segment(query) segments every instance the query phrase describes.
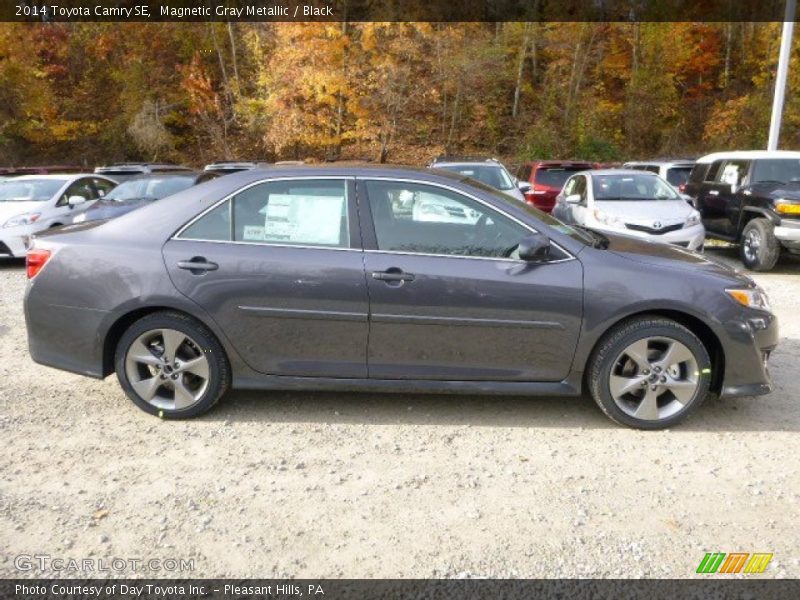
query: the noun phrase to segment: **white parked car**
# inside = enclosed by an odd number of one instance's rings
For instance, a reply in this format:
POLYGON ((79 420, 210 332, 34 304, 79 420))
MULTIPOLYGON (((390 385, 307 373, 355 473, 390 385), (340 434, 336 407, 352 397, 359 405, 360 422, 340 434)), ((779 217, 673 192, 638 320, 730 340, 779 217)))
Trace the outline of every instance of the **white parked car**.
POLYGON ((0 181, 0 256, 20 257, 25 255, 27 246, 31 236, 36 233, 50 228, 71 223, 76 214, 87 209, 96 201, 116 186, 116 182, 109 178, 97 175, 63 174, 48 174, 44 175, 29 175, 11 178, 0 181))
POLYGON ((698 212, 666 181, 657 175, 642 171, 616 169, 585 171, 569 178, 558 195, 552 215, 563 222, 587 227, 602 232, 648 239, 655 242, 675 244, 691 250, 702 251, 705 238, 705 230, 698 212))

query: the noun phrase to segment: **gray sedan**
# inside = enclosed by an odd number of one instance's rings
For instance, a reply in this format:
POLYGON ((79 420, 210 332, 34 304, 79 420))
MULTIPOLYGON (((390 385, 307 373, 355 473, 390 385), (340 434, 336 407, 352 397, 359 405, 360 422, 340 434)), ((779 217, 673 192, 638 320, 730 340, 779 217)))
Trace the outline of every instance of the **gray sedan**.
POLYGON ((441 170, 288 167, 239 172, 174 195, 169 203, 149 205, 109 222, 77 225, 37 237, 28 255, 28 286, 25 310, 31 356, 39 363, 101 379, 115 372, 129 398, 145 411, 166 418, 191 418, 211 408, 229 389, 318 389, 577 396, 587 389, 605 413, 620 424, 649 429, 673 426, 698 408, 710 391, 725 396, 766 394, 772 386, 766 362, 778 339, 777 324, 762 290, 740 273, 682 249, 570 227, 528 206, 512 204, 497 190, 441 170), (402 210, 401 197, 424 199, 418 211, 402 210))

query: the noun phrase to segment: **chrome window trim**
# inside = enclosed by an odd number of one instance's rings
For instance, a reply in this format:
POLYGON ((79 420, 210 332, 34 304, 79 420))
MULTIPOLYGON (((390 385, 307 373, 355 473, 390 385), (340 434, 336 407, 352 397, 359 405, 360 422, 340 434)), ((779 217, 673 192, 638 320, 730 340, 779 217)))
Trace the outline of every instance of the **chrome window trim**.
POLYGON ((317 246, 294 244, 279 244, 268 242, 251 242, 231 240, 210 240, 183 238, 179 237, 183 232, 214 209, 238 195, 251 188, 262 184, 281 181, 299 181, 318 180, 355 181, 355 176, 291 176, 289 177, 279 177, 263 179, 247 184, 224 197, 197 215, 177 230, 169 239, 179 241, 262 246, 274 246, 278 247, 335 250, 346 250, 359 251, 363 249, 350 247, 350 235, 352 225, 350 215, 350 200, 347 185, 345 185, 345 203, 348 226, 347 247, 321 245, 317 246))
MULTIPOLYGON (((377 176, 373 177, 357 177, 358 181, 366 183, 370 181, 394 181, 404 183, 412 183, 442 188, 471 199, 515 222, 532 233, 540 233, 536 229, 514 216, 463 190, 444 184, 414 179, 377 176)), ((483 257, 463 255, 455 255, 428 253, 422 253, 382 250, 365 250, 365 252, 375 253, 425 256, 503 261, 528 263, 520 259, 516 259, 500 257, 483 257)), ((565 254, 567 258, 539 263, 543 265, 560 263, 570 260, 576 260, 575 256, 557 243, 551 240, 551 244, 565 254)), ((373 219, 373 230, 374 228, 374 217, 373 219)))

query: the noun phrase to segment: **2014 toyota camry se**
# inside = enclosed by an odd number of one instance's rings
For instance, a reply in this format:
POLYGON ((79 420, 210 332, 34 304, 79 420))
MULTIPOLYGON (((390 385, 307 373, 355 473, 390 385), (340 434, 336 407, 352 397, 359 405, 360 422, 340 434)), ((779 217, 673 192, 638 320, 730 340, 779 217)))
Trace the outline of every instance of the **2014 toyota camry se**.
POLYGON ((745 275, 683 249, 568 226, 477 182, 448 172, 349 166, 332 168, 293 167, 246 171, 210 181, 111 221, 75 225, 35 238, 27 257, 28 287, 24 304, 30 351, 36 362, 100 379, 115 372, 124 391, 141 409, 164 418, 189 418, 207 411, 230 389, 319 389, 577 396, 587 389, 604 412, 618 423, 648 429, 672 426, 696 410, 710 392, 728 396, 767 394, 772 388, 767 361, 778 340, 777 323, 764 293, 745 275))

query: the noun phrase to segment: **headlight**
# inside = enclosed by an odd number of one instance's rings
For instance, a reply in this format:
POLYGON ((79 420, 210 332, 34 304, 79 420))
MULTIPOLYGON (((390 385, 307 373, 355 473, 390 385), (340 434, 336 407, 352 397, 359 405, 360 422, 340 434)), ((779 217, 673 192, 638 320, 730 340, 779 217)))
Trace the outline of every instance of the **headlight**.
POLYGON ((82 223, 82 222, 86 221, 87 216, 85 212, 78 215, 73 218, 73 223, 82 223))
POLYGON ((691 213, 684 224, 684 227, 691 227, 700 223, 701 219, 700 212, 695 211, 691 213))
POLYGON ((743 288, 725 289, 726 293, 734 300, 741 305, 746 307, 759 309, 767 311, 771 311, 769 300, 767 294, 760 288, 743 288))
POLYGON ((787 202, 780 198, 776 204, 775 210, 780 214, 793 215, 800 215, 800 204, 787 202))
POLYGON ((7 220, 3 226, 4 227, 13 227, 18 226, 29 225, 37 221, 41 217, 41 213, 25 213, 23 214, 17 215, 7 220))
POLYGON ((604 213, 599 209, 595 209, 593 214, 594 214, 595 219, 601 223, 614 227, 623 227, 622 221, 617 217, 604 213))

